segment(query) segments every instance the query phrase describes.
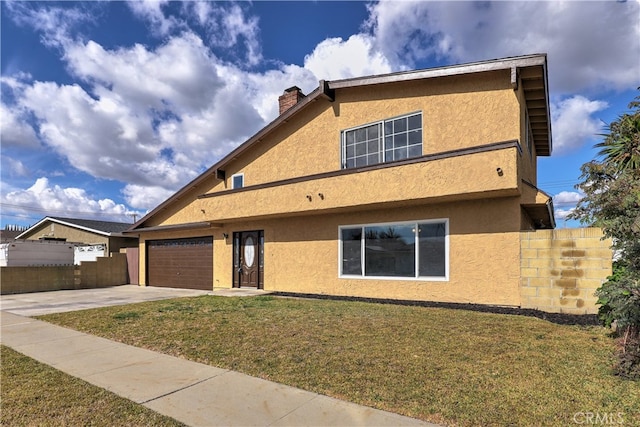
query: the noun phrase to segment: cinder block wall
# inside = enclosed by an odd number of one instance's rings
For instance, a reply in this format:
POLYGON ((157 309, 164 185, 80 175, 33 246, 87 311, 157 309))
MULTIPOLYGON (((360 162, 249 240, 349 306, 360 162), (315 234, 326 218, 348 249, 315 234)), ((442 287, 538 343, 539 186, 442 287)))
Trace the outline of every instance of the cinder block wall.
POLYGON ((40 267, 22 266, 0 267, 0 294, 9 294, 30 292, 74 289, 74 266, 44 266, 40 267))
POLYGON ((575 229, 541 230, 521 232, 521 272, 520 291, 522 308, 530 308, 549 312, 573 314, 596 314, 597 310, 595 292, 612 272, 612 239, 603 239, 602 229, 596 228, 579 228, 575 229))
POLYGON ((127 261, 126 254, 120 253, 112 253, 110 257, 99 257, 94 261, 82 261, 79 267, 79 274, 76 274, 76 288, 96 288, 123 285, 127 283, 127 261))
POLYGON ((97 266, 95 287, 105 287, 125 284, 128 282, 127 277, 127 259, 126 254, 118 253, 112 253, 110 257, 101 257, 97 258, 97 266))

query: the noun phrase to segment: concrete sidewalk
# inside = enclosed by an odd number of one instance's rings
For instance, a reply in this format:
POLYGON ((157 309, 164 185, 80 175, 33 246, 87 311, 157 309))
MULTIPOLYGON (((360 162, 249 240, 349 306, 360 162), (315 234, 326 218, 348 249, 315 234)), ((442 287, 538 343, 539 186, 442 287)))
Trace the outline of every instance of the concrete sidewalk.
POLYGON ((435 426, 425 422, 331 398, 306 391, 252 377, 239 373, 193 362, 115 342, 12 313, 2 310, 0 342, 34 359, 143 405, 157 412, 171 417, 190 426, 405 426, 435 426))

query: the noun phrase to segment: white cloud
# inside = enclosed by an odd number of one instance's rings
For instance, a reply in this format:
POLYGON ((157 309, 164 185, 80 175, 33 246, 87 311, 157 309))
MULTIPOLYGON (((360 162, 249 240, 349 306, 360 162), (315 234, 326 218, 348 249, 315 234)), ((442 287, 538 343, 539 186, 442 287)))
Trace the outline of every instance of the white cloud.
POLYGON ((29 171, 27 167, 18 159, 13 158, 7 155, 2 155, 1 159, 1 163, 2 169, 6 172, 8 169, 8 175, 12 177, 26 177, 29 175, 29 171))
POLYGON ((559 154, 566 153, 579 148, 588 142, 596 138, 598 134, 603 132, 603 123, 596 118, 592 117, 594 113, 607 109, 608 105, 605 101, 591 100, 579 95, 577 95, 551 104, 551 111, 554 151, 559 154))
POLYGON ((583 197, 583 195, 577 192, 561 191, 561 192, 553 196, 553 202, 558 205, 562 204, 566 205, 567 204, 575 204, 579 202, 583 197))
MULTIPOLYGON (((94 42, 71 45, 67 55, 72 70, 92 85, 92 94, 78 85, 60 85, 50 82, 36 82, 25 86, 19 99, 21 106, 33 112, 40 122, 39 130, 44 140, 78 169, 96 177, 114 179, 139 185, 159 185, 168 190, 175 190, 195 176, 195 171, 210 164, 263 125, 264 120, 252 105, 259 88, 249 89, 240 69, 216 63, 198 37, 188 33, 179 38, 173 38, 152 52, 139 45, 110 52, 94 42), (224 74, 224 80, 218 76, 218 69, 224 74)), ((278 105, 275 96, 272 104, 278 105)))
POLYGON ((0 136, 3 148, 10 146, 15 146, 27 148, 36 148, 40 146, 37 136, 33 128, 26 122, 26 112, 13 107, 6 106, 4 102, 0 102, 0 136))
POLYGON ((561 192, 553 196, 554 210, 554 215, 557 222, 562 221, 567 221, 570 214, 575 211, 576 206, 580 200, 584 197, 584 194, 578 192, 572 191, 561 191, 561 192))
POLYGON ((415 63, 419 59, 434 58, 446 63, 454 61, 464 62, 535 53, 548 53, 550 83, 553 91, 568 93, 597 86, 602 88, 635 89, 640 80, 638 61, 640 54, 640 1, 618 2, 536 1, 498 2, 420 2, 389 1, 369 5, 370 15, 366 28, 375 36, 376 46, 392 63, 394 68, 415 63))
POLYGON ((127 184, 122 191, 123 194, 128 205, 136 209, 147 210, 158 205, 173 195, 174 191, 168 190, 159 186, 155 186, 151 185, 143 186, 132 184, 127 184))
POLYGON ((371 75, 388 73, 392 71, 391 66, 384 55, 373 48, 372 41, 369 36, 362 34, 352 36, 346 41, 340 38, 332 38, 324 40, 316 46, 313 52, 304 58, 304 67, 312 72, 320 79, 332 80, 371 75))
POLYGON ((151 31, 155 34, 161 36, 165 36, 175 29, 181 26, 181 24, 174 16, 165 16, 162 7, 170 3, 168 0, 132 0, 127 2, 128 5, 135 15, 149 22, 151 31))
POLYGON ((223 31, 213 36, 212 40, 216 45, 229 48, 237 45, 240 39, 244 40, 244 45, 246 52, 245 58, 247 59, 249 65, 256 65, 262 60, 261 47, 258 38, 259 33, 258 20, 256 17, 246 17, 241 8, 237 5, 232 5, 231 7, 220 11, 223 31))
POLYGON ((43 141, 69 160, 74 167, 95 177, 137 181, 158 179, 162 176, 146 177, 140 174, 140 165, 153 163, 156 159, 157 154, 162 148, 155 138, 149 121, 139 116, 126 105, 120 104, 116 98, 103 98, 96 100, 90 96, 78 85, 69 86, 52 83, 35 82, 32 86, 26 89, 20 102, 25 107, 30 109, 40 122, 39 129, 43 141))
POLYGON ((555 215, 556 220, 566 220, 569 215, 575 210, 575 208, 565 209, 558 209, 556 208, 554 213, 555 215))
POLYGON ((29 26, 42 32, 41 42, 48 46, 58 47, 70 41, 69 35, 72 29, 80 24, 93 21, 95 16, 92 12, 93 7, 101 7, 95 3, 83 4, 83 8, 77 7, 59 7, 51 4, 30 2, 11 1, 5 3, 10 13, 13 20, 19 25, 29 26))
POLYGON ((69 46, 65 56, 72 72, 84 80, 100 87, 108 88, 130 103, 143 110, 154 109, 161 111, 165 109, 175 110, 180 113, 198 111, 210 105, 217 89, 221 86, 214 64, 214 59, 199 37, 191 33, 186 33, 178 37, 170 38, 166 43, 153 50, 137 44, 129 48, 108 51, 96 42, 90 41, 85 44, 80 43, 69 46))
POLYGON ((64 188, 57 185, 51 185, 47 178, 42 177, 37 179, 32 186, 25 190, 13 190, 2 195, 3 211, 7 212, 16 213, 41 212, 42 216, 49 215, 76 217, 88 217, 106 219, 123 222, 130 222, 130 215, 134 213, 139 215, 142 213, 133 211, 122 204, 118 204, 110 199, 94 199, 82 189, 72 187, 64 188))
POLYGON ((206 35, 207 40, 214 46, 224 48, 231 52, 233 47, 237 55, 237 63, 252 66, 257 65, 262 59, 261 46, 259 42, 259 21, 257 17, 248 15, 240 5, 231 3, 197 1, 183 3, 181 9, 182 14, 177 15, 168 10, 169 1, 165 0, 134 0, 128 2, 129 8, 140 18, 148 22, 153 33, 159 36, 165 37, 170 35, 177 36, 191 27, 195 27, 202 30, 206 35))
POLYGON ((447 22, 439 22, 435 18, 436 12, 444 13, 447 9, 428 2, 405 2, 389 1, 370 4, 368 8, 370 14, 365 26, 372 33, 376 47, 392 63, 394 68, 398 68, 415 63, 417 60, 446 55, 452 55, 445 35, 441 33, 439 26, 447 26, 447 22))
POLYGON ((261 73, 252 73, 217 59, 194 33, 185 33, 178 37, 168 38, 166 43, 152 50, 140 45, 109 51, 94 41, 65 44, 65 57, 72 72, 87 84, 60 85, 52 82, 33 82, 26 78, 12 83, 17 106, 36 117, 41 139, 76 168, 94 177, 116 180, 129 184, 124 194, 136 208, 151 209, 164 197, 171 194, 276 117, 278 109, 277 98, 286 87, 297 83, 310 91, 317 86, 317 78, 308 70, 293 65, 261 73), (139 196, 148 187, 149 196, 139 196))

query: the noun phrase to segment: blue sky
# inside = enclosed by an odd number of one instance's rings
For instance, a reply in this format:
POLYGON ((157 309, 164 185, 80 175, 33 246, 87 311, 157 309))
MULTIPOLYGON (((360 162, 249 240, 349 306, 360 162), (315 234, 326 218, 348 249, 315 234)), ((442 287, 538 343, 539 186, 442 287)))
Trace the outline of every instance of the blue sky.
POLYGON ((0 2, 1 24, 1 224, 31 225, 46 215, 77 217, 129 222, 141 217, 276 117, 278 97, 285 88, 298 84, 306 94, 315 88, 319 79, 329 80, 547 52, 554 151, 550 158, 539 158, 538 186, 554 197, 558 227, 578 225, 564 218, 581 196, 573 187, 579 182, 580 166, 597 155, 593 148, 605 126, 625 110, 640 86, 640 0, 595 2, 408 2, 166 2, 162 1, 102 2, 0 2))

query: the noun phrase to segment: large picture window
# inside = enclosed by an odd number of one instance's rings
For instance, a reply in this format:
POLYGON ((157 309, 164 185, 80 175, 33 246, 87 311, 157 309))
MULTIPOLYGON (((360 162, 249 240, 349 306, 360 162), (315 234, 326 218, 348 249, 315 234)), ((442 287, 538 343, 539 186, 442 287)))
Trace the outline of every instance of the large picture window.
POLYGON ((415 113, 374 123, 343 131, 342 136, 342 168, 360 167, 422 156, 422 113, 415 113))
POLYGON ((349 277, 378 278, 399 278, 441 280, 448 280, 448 220, 430 220, 424 221, 348 226, 340 227, 340 276, 349 277))

